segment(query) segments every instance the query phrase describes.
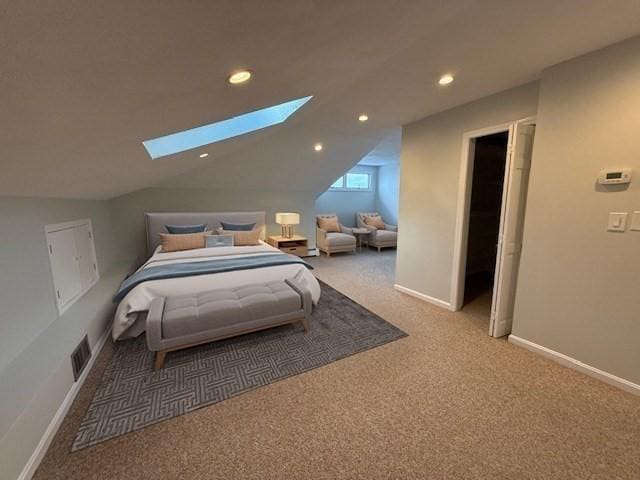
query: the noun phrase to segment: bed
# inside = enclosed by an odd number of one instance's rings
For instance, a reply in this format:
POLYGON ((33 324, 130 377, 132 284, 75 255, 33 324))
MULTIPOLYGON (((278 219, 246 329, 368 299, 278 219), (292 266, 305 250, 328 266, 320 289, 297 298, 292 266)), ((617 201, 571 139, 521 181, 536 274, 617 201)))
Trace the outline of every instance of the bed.
POLYGON ((226 213, 145 213, 147 237, 147 247, 150 257, 136 272, 139 276, 150 271, 153 267, 197 269, 203 265, 215 266, 239 260, 248 262, 258 257, 276 259, 280 262, 271 262, 265 266, 255 266, 245 269, 233 269, 211 273, 201 273, 171 278, 151 279, 132 284, 119 301, 113 323, 112 334, 114 340, 138 336, 145 330, 146 314, 153 299, 159 297, 189 295, 219 288, 231 288, 256 283, 295 278, 305 286, 311 293, 314 304, 318 302, 320 295, 319 283, 307 267, 299 261, 284 262, 280 251, 264 242, 266 233, 265 212, 230 212, 226 213), (209 229, 216 229, 221 222, 236 223, 256 223, 255 228, 260 230, 260 245, 250 246, 216 247, 165 253, 161 251, 159 234, 166 232, 165 225, 192 225, 206 223, 209 229))

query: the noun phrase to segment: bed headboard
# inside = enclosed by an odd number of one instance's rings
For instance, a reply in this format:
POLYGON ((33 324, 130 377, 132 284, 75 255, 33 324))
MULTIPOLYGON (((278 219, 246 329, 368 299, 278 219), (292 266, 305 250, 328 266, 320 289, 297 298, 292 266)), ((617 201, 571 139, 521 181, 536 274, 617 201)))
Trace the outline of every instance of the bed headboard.
POLYGON ((256 223, 256 228, 261 228, 261 233, 260 237, 263 241, 266 237, 266 214, 263 210, 262 212, 210 212, 194 213, 190 212, 180 213, 145 213, 145 218, 147 237, 147 253, 150 257, 160 243, 160 233, 167 233, 165 225, 183 225, 206 224, 208 230, 214 230, 221 226, 221 221, 232 223, 256 223))

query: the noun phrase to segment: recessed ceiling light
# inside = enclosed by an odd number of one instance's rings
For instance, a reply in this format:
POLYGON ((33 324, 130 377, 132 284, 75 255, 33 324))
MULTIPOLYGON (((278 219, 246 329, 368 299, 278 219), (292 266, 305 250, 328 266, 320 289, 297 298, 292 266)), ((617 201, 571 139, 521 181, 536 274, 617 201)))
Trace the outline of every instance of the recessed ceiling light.
POLYGON ((228 78, 229 83, 234 84, 244 83, 250 79, 252 75, 250 71, 246 70, 242 70, 240 71, 234 72, 234 73, 230 75, 229 80, 228 78))
POLYGON ((205 153, 200 154, 199 157, 202 158, 206 158, 209 154, 205 152, 205 153))
POLYGON ((369 117, 365 114, 361 114, 358 118, 359 121, 361 122, 365 122, 367 121, 369 117))
POLYGON ((314 146, 314 150, 316 151, 320 151, 324 148, 323 147, 322 143, 316 143, 314 146))
POLYGON ((454 80, 454 76, 451 74, 445 74, 439 79, 438 83, 441 85, 447 85, 451 84, 454 80))

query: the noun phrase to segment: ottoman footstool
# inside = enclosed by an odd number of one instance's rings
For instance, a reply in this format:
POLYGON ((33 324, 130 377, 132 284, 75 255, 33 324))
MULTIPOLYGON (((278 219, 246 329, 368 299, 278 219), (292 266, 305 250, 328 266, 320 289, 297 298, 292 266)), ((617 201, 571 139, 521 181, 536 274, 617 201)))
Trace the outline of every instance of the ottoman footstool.
POLYGON ((162 368, 168 352, 286 324, 301 323, 308 333, 312 305, 311 292, 293 277, 285 280, 253 284, 234 288, 218 289, 187 296, 159 297, 152 300, 146 322, 146 336, 148 348, 156 353, 154 365, 155 370, 162 368))

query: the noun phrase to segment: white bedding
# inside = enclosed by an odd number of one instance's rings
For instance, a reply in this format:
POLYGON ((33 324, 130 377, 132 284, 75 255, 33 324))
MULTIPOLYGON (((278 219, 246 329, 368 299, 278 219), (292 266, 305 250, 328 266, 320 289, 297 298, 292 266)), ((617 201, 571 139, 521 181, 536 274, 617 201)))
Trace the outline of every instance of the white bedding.
MULTIPOLYGON (((320 298, 320 286, 313 274, 302 264, 291 264, 252 269, 186 277, 146 281, 133 288, 118 305, 113 323, 112 334, 114 340, 124 337, 139 335, 145 328, 141 324, 145 316, 134 326, 140 313, 148 311, 152 299, 157 297, 195 294, 218 288, 231 288, 248 284, 295 277, 310 290, 315 305, 320 298)), ((177 252, 161 253, 158 248, 154 254, 139 270, 154 266, 185 262, 193 262, 211 260, 232 254, 240 257, 258 253, 269 253, 280 251, 262 242, 260 246, 217 247, 177 252)))

